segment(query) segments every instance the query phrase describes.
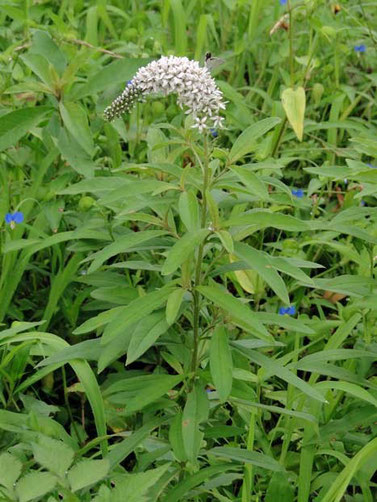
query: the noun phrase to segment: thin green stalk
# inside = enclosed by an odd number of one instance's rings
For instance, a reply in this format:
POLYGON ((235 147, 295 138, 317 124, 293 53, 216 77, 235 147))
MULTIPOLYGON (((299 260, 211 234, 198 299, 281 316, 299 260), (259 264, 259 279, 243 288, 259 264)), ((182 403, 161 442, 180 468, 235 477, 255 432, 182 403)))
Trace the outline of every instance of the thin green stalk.
POLYGON ((69 403, 68 394, 66 375, 65 368, 66 367, 62 366, 62 372, 63 388, 64 400, 67 411, 75 433, 78 441, 80 441, 80 435, 73 417, 72 410, 69 403))
MULTIPOLYGON (((201 282, 203 253, 205 242, 204 240, 199 246, 197 260, 195 270, 193 296, 193 348, 191 364, 191 371, 194 379, 197 370, 198 362, 199 331, 200 329, 200 295, 197 289, 201 282)), ((206 223, 207 207, 206 191, 209 185, 209 164, 208 141, 208 137, 205 133, 204 140, 204 151, 203 174, 203 186, 201 194, 202 196, 201 219, 201 228, 205 228, 206 223)))
POLYGON ((287 125, 287 117, 285 117, 280 127, 280 130, 274 146, 272 152, 271 156, 274 157, 276 156, 282 139, 287 125))
POLYGON ((287 3, 289 18, 289 53, 290 75, 291 85, 293 88, 295 78, 294 71, 294 61, 293 40, 293 20, 291 2, 292 1, 288 0, 287 3))
MULTIPOLYGON (((292 417, 286 416, 286 429, 283 442, 280 459, 280 464, 284 465, 288 451, 295 425, 294 421, 292 417)), ((295 337, 294 350, 294 356, 292 360, 293 363, 297 363, 300 346, 300 334, 296 333, 295 337)), ((292 409, 293 400, 295 391, 293 385, 289 384, 287 394, 287 409, 292 409)))
MULTIPOLYGON (((250 464, 246 464, 244 468, 244 479, 242 487, 242 502, 251 502, 251 497, 253 486, 253 466, 250 464)), ((247 442, 247 451, 253 451, 255 436, 255 412, 251 412, 247 442)))

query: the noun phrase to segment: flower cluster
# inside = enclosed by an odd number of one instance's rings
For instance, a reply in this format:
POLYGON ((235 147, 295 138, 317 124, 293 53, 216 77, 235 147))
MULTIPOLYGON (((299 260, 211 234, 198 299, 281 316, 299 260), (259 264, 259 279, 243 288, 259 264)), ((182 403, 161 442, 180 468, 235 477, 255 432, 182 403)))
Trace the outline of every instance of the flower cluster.
POLYGON ((161 93, 165 96, 175 93, 178 97, 177 101, 180 107, 187 107, 186 113, 192 113, 195 123, 193 127, 198 128, 200 132, 211 127, 221 127, 224 119, 220 115, 220 111, 225 109, 222 93, 218 88, 208 69, 200 66, 198 62, 182 57, 168 56, 152 62, 144 67, 140 68, 132 80, 128 82, 122 94, 104 111, 105 118, 110 121, 125 112, 129 112, 136 102, 142 100, 149 94, 161 93))

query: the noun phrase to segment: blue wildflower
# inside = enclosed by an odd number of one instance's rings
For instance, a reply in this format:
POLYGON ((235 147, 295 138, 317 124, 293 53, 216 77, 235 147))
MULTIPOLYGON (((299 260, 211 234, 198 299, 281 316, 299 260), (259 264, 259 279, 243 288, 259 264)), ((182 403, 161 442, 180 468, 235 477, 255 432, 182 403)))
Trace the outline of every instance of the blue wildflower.
POLYGON ((24 220, 24 216, 22 212, 17 211, 12 214, 13 213, 7 213, 5 216, 5 220, 6 224, 9 224, 12 229, 15 228, 15 225, 18 224, 22 223, 24 220))
POLYGON ((365 44, 362 44, 354 46, 355 53, 356 52, 360 53, 364 53, 366 52, 366 48, 365 44))
POLYGON ((131 85, 132 84, 132 80, 128 80, 127 82, 127 86, 131 85))
POLYGON ((298 198, 302 198, 304 197, 304 193, 302 189, 296 189, 298 190, 292 189, 291 191, 292 195, 293 195, 298 198))
POLYGON ((287 4, 287 0, 280 0, 280 5, 284 6, 285 5, 287 4))
POLYGON ((366 206, 366 202, 363 200, 361 200, 360 205, 362 206, 366 206))
POLYGON ((377 166, 372 165, 371 163, 367 163, 366 165, 371 168, 376 169, 377 169, 377 166))
POLYGON ((217 133, 216 129, 212 128, 210 128, 210 133, 214 138, 218 137, 218 131, 217 133))
POLYGON ((295 315, 296 313, 296 307, 294 306, 290 306, 288 307, 280 307, 279 310, 279 315, 286 315, 284 314, 291 315, 295 315))

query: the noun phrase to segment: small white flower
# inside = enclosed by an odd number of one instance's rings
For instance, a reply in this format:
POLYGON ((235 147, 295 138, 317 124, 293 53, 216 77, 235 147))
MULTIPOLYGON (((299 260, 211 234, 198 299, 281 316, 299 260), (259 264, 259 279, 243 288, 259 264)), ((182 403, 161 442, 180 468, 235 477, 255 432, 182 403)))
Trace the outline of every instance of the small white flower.
POLYGON ((205 116, 201 118, 197 117, 195 117, 195 122, 192 128, 197 128, 200 133, 202 133, 208 127, 206 123, 207 117, 205 116))
POLYGON ((140 68, 132 80, 128 82, 126 87, 122 93, 104 112, 105 118, 110 121, 126 112, 129 112, 136 102, 144 100, 146 95, 160 93, 166 96, 173 93, 177 94, 177 103, 181 108, 187 107, 186 113, 193 113, 195 122, 193 127, 202 132, 209 127, 213 126, 218 128, 222 126, 223 118, 219 115, 221 110, 225 110, 225 104, 222 93, 218 88, 207 68, 199 66, 199 62, 183 57, 169 56, 171 57, 161 57, 158 61, 154 61, 144 67, 140 68), (206 124, 208 119, 212 124, 206 124))

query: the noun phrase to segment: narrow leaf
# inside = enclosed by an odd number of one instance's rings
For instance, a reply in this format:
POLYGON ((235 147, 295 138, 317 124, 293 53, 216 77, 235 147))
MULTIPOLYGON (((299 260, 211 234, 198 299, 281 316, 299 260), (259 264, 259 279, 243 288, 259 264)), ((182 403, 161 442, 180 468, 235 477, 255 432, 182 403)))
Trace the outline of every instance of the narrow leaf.
POLYGON ((162 274, 167 275, 173 273, 183 262, 187 260, 194 251, 197 246, 204 240, 209 233, 208 229, 202 229, 192 232, 188 232, 173 245, 169 252, 166 260, 162 268, 162 274))
POLYGON ((210 351, 210 367, 212 378, 221 402, 225 402, 230 393, 232 386, 232 382, 233 364, 232 357, 229 345, 227 332, 223 326, 219 326, 214 331, 211 338, 210 351))

